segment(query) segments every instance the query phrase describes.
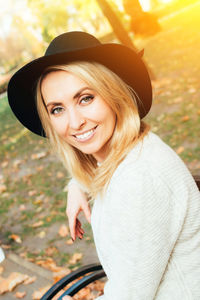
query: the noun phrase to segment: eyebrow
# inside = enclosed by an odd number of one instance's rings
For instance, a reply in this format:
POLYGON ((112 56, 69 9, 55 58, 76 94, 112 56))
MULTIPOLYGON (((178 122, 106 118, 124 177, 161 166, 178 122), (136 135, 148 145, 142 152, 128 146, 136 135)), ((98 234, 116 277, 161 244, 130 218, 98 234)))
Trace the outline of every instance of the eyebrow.
MULTIPOLYGON (((88 87, 84 87, 80 89, 73 97, 73 99, 75 99, 79 97, 83 91, 89 89, 87 90, 92 90, 88 87)), ((61 105, 63 103, 61 102, 52 101, 50 102, 45 106, 47 107, 51 105, 55 105, 53 106, 57 105, 61 105)))

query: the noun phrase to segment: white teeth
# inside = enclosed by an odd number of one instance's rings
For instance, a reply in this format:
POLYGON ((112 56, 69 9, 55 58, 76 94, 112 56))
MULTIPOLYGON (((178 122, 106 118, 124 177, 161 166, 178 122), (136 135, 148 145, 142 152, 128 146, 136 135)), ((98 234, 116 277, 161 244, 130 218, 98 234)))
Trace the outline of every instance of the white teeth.
POLYGON ((94 131, 94 129, 91 130, 81 135, 75 135, 77 139, 78 139, 82 140, 88 138, 91 134, 92 136, 92 134, 94 131))

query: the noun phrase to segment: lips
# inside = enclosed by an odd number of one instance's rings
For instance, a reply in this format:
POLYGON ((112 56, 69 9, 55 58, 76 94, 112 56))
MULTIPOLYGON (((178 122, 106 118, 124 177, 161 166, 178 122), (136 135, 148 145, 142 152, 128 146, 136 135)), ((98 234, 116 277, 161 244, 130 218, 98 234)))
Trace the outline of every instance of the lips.
POLYGON ((90 139, 93 135, 97 127, 96 125, 94 128, 87 131, 81 134, 73 135, 78 141, 84 141, 90 139))

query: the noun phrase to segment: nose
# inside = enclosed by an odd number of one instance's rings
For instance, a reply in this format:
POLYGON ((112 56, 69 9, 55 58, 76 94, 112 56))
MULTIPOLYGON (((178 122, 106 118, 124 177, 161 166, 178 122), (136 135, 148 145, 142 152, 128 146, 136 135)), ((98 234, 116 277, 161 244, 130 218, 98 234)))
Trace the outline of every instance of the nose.
POLYGON ((77 130, 81 128, 82 128, 82 127, 85 123, 85 118, 83 116, 77 109, 73 108, 71 110, 70 108, 69 115, 69 127, 72 129, 77 130))

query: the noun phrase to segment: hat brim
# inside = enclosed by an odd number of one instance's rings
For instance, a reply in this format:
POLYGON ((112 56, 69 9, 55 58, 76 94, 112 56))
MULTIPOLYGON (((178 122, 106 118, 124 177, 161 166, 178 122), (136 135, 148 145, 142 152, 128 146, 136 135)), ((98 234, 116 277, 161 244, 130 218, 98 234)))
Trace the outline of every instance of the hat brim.
POLYGON ((149 111, 152 104, 152 90, 151 81, 146 67, 143 61, 137 53, 125 46, 118 44, 102 44, 97 46, 79 50, 40 57, 27 64, 15 73, 8 84, 8 100, 12 110, 21 123, 31 131, 41 136, 45 136, 37 111, 35 99, 35 90, 37 81, 41 74, 47 67, 59 64, 66 64, 75 61, 93 61, 98 62, 104 65, 114 72, 126 82, 130 86, 131 86, 140 100, 138 103, 139 113, 142 120, 149 111))

